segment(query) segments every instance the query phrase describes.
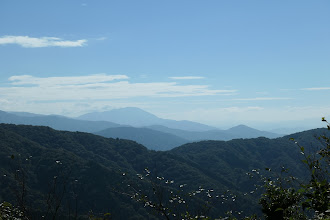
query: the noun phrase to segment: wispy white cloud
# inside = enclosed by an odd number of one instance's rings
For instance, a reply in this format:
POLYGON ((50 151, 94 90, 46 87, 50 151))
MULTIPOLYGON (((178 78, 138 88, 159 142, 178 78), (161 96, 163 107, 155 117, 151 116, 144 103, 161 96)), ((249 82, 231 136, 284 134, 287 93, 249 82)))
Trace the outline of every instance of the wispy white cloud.
POLYGON ((105 37, 98 37, 100 38, 96 38, 96 40, 101 41, 107 40, 109 38, 105 37))
POLYGON ((30 48, 51 47, 81 47, 86 45, 87 41, 86 39, 82 39, 74 41, 64 40, 60 38, 54 37, 42 37, 38 38, 26 36, 4 36, 0 37, 0 45, 15 44, 19 45, 26 48, 30 48))
POLYGON ((29 75, 12 76, 9 79, 11 86, 7 87, 0 87, 0 97, 9 100, 22 100, 34 102, 39 101, 92 100, 101 100, 122 99, 140 97, 177 97, 200 96, 226 95, 235 93, 237 90, 220 90, 210 89, 208 85, 181 85, 174 82, 162 82, 140 83, 132 83, 128 81, 129 77, 125 75, 114 75, 99 74, 95 75, 68 77, 48 77, 42 78, 29 75))
POLYGON ((261 95, 268 95, 270 93, 266 91, 259 91, 261 92, 256 92, 256 94, 261 95))
POLYGON ((312 88, 304 88, 300 90, 311 91, 315 91, 326 90, 330 90, 330 87, 316 87, 312 88))
POLYGON ((290 100, 294 98, 284 97, 256 97, 254 98, 242 98, 234 99, 232 100, 241 101, 264 101, 279 100, 290 100))
POLYGON ((308 87, 310 88, 305 88, 289 89, 279 89, 282 91, 317 91, 330 90, 330 87, 308 87))
POLYGON ((245 107, 230 107, 220 108, 216 110, 218 111, 231 113, 240 112, 255 111, 259 111, 264 109, 263 107, 255 106, 249 106, 245 107))
POLYGON ((11 102, 5 99, 0 99, 0 104, 4 105, 5 104, 9 104, 11 102))
POLYGON ((53 86, 74 85, 82 85, 87 84, 102 83, 111 81, 115 80, 128 79, 129 77, 125 75, 116 75, 98 74, 94 74, 92 75, 85 76, 65 77, 49 77, 45 78, 30 76, 32 75, 27 75, 13 76, 8 79, 11 83, 13 85, 38 85, 43 87, 47 86, 53 86))
POLYGON ((176 77, 169 77, 170 79, 179 80, 188 80, 199 79, 203 79, 206 77, 196 76, 188 76, 178 77, 174 76, 176 77))

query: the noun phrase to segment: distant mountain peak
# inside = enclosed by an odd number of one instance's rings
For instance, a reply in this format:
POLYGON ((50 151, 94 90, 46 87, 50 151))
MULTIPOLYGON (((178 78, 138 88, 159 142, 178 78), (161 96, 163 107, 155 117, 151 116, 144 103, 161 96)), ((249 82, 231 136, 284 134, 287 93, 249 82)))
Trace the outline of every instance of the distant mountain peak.
POLYGON ((241 124, 233 127, 231 128, 252 128, 247 126, 248 125, 241 124))
POLYGON ((239 130, 252 130, 259 131, 257 129, 249 127, 249 126, 242 124, 235 126, 229 129, 228 130, 228 131, 239 130))
POLYGON ((128 107, 124 108, 114 109, 108 111, 100 112, 93 112, 82 115, 77 118, 80 119, 92 121, 107 121, 116 123, 124 125, 138 126, 151 123, 152 122, 161 120, 161 119, 154 115, 148 112, 138 108, 134 107, 128 107))
POLYGON ((124 108, 121 108, 103 112, 96 112, 88 113, 78 117, 78 119, 93 121, 107 121, 116 123, 124 125, 128 125, 138 127, 142 127, 154 125, 160 125, 175 129, 187 130, 194 131, 204 131, 216 129, 216 128, 203 124, 195 122, 185 120, 179 121, 167 119, 160 118, 155 115, 136 107, 128 107, 124 108))
POLYGON ((278 134, 270 132, 262 131, 259 130, 242 124, 235 126, 225 131, 228 133, 233 134, 238 137, 241 135, 243 137, 251 138, 264 136, 265 137, 273 138, 283 136, 278 134))

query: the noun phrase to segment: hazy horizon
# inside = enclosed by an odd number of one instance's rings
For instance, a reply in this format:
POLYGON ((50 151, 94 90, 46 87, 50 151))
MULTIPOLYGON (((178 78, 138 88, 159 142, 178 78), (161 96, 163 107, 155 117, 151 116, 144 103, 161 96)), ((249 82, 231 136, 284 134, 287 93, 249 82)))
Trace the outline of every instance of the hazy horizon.
POLYGON ((146 1, 65 1, 47 2, 39 0, 31 2, 13 0, 0 2, 0 57, 1 61, 0 76, 0 110, 41 114, 53 114, 75 117, 90 112, 101 112, 117 108, 132 107, 140 108, 162 118, 177 120, 190 120, 224 129, 242 124, 258 129, 267 130, 282 128, 298 128, 305 129, 322 127, 321 117, 330 117, 330 105, 328 101, 330 93, 330 2, 323 0, 315 2, 305 0, 283 1, 198 1, 192 0, 158 2, 145 0, 146 1))
MULTIPOLYGON (((324 128, 324 123, 320 120, 309 120, 307 124, 305 119, 305 125, 298 121, 297 120, 295 124, 294 121, 290 121, 287 123, 291 123, 291 126, 286 126, 282 124, 271 123, 259 125, 255 123, 256 124, 245 124, 243 123, 231 124, 219 126, 206 123, 200 122, 193 120, 186 120, 188 121, 195 122, 210 126, 215 128, 220 129, 226 130, 234 127, 243 125, 252 128, 272 132, 279 134, 285 135, 312 129, 319 128, 324 128)), ((38 116, 62 116, 74 119, 83 120, 88 120, 79 117, 86 114, 74 116, 55 114, 43 114, 31 112, 17 111, 8 111, 6 112, 16 114, 22 116, 29 116, 24 113, 32 114, 38 116)), ((139 108, 137 108, 162 119, 166 119, 180 121, 184 121, 184 119, 178 119, 164 118, 152 113, 139 108)), ((101 111, 89 112, 85 114, 94 113, 98 113, 109 112, 113 110, 123 109, 121 108, 116 108, 106 111, 101 111)), ((115 123, 123 125, 127 125, 132 126, 128 124, 115 122, 115 123)), ((145 127, 143 126, 134 126, 132 127, 145 127)), ((114 122, 110 120, 106 120, 104 121, 114 122)), ((132 108, 130 107, 124 107, 127 108, 132 108)), ((103 120, 98 120, 101 121, 103 120)), ((153 124, 156 125, 158 124, 153 124)))

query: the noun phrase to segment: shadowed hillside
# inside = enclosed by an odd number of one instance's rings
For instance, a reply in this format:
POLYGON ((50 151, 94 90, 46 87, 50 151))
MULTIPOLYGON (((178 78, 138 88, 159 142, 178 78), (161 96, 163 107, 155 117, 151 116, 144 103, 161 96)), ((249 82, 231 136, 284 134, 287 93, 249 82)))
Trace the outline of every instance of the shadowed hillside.
MULTIPOLYGON (((13 174, 18 170, 25 173, 27 190, 27 203, 33 210, 38 209, 44 210, 46 204, 44 199, 55 176, 62 179, 62 183, 67 185, 67 195, 75 192, 78 196, 78 210, 81 215, 87 214, 90 209, 96 212, 107 212, 107 210, 114 214, 113 218, 131 218, 149 215, 145 209, 125 195, 128 191, 127 182, 139 183, 134 179, 137 173, 142 173, 145 168, 149 168, 154 175, 161 176, 176 182, 172 187, 178 187, 182 184, 187 184, 186 191, 195 190, 200 186, 211 189, 220 194, 227 190, 229 190, 238 195, 235 205, 246 212, 258 212, 257 195, 242 195, 253 189, 253 181, 248 178, 245 173, 255 169, 263 169, 267 167, 279 168, 283 165, 292 168, 296 176, 303 178, 304 174, 300 161, 299 152, 296 146, 288 140, 289 136, 271 140, 266 138, 246 139, 239 139, 226 142, 222 141, 206 141, 187 144, 167 152, 160 152, 150 151, 141 145, 131 141, 118 139, 105 138, 88 133, 57 131, 47 127, 0 124, 0 173, 0 199, 15 203, 15 188, 17 180, 13 174)), ((313 136, 326 131, 318 129, 292 135, 307 146, 319 143, 313 136)), ((210 214, 214 217, 219 216, 231 206, 215 204, 210 214)), ((151 186, 142 181, 139 187, 143 190, 151 186)), ((62 201, 73 202, 70 197, 62 201)))

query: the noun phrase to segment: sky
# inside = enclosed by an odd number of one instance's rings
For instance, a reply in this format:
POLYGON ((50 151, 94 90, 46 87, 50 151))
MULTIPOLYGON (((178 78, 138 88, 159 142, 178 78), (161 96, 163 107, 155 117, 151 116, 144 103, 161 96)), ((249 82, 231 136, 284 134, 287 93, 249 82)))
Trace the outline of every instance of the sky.
POLYGON ((321 118, 330 116, 330 1, 284 0, 269 1, 253 0, 138 0, 71 0, 46 1, 42 0, 21 1, 17 0, 0 0, 0 111, 19 111, 43 114, 56 114, 74 117, 90 112, 111 110, 115 108, 138 107, 163 118, 194 121, 222 128, 226 128, 240 124, 268 130, 285 127, 298 128, 322 127, 321 118))

